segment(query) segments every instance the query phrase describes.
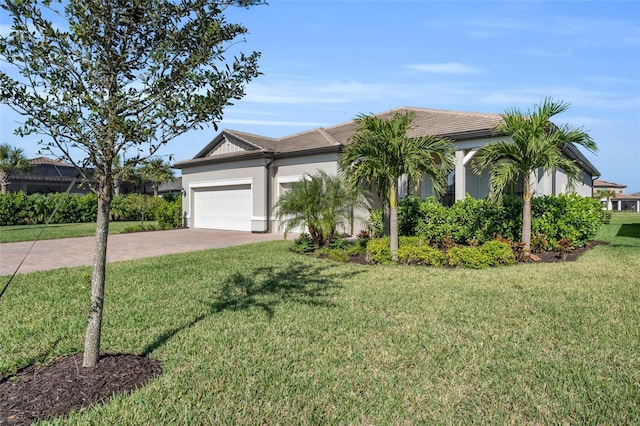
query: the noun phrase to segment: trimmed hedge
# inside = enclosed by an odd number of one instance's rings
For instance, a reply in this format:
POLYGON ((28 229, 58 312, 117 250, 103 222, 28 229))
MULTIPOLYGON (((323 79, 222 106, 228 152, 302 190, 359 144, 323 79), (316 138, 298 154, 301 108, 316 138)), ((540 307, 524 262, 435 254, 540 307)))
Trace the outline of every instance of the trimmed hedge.
MULTIPOLYGON (((0 226, 32 224, 40 224, 45 222, 53 212, 65 193, 59 193, 26 195, 21 191, 12 193, 0 194, 0 226)), ((97 196, 93 194, 82 195, 78 194, 69 194, 60 205, 56 213, 49 222, 54 224, 69 223, 78 223, 95 222, 97 215, 97 196)))
POLYGON ((430 246, 422 241, 417 237, 402 237, 404 241, 404 244, 398 248, 398 260, 400 263, 414 265, 438 266, 442 266, 446 259, 444 253, 438 249, 430 246))
MULTIPOLYGON (((447 264, 452 267, 462 267, 478 269, 486 268, 495 266, 512 265, 516 263, 516 259, 509 243, 495 240, 489 241, 478 247, 471 246, 465 247, 452 247, 445 253, 441 250, 431 246, 425 241, 417 237, 404 237, 399 237, 398 263, 415 265, 440 266, 447 264)), ((370 239, 367 245, 367 256, 370 261, 380 264, 393 264, 390 249, 390 241, 389 237, 370 239)))
MULTIPOLYGON (((432 197, 420 201, 415 197, 407 197, 399 203, 399 233, 403 236, 418 236, 432 243, 445 248, 451 244, 470 245, 478 245, 497 238, 520 241, 522 224, 522 198, 504 197, 501 204, 491 203, 485 200, 477 200, 467 196, 464 200, 458 201, 451 207, 445 207, 432 197)), ((582 246, 592 239, 607 219, 607 214, 596 199, 571 194, 567 195, 536 197, 532 199, 532 236, 536 236, 536 244, 542 250, 552 250, 558 241, 566 239, 575 247, 582 246)))
MULTIPOLYGON (((114 195, 112 202, 110 218, 113 221, 131 221, 142 220, 144 213, 144 220, 158 220, 162 228, 182 227, 182 220, 181 197, 171 202, 158 197, 147 196, 140 194, 130 194, 128 195, 114 195)), ((65 194, 59 193, 25 195, 22 191, 4 194, 0 194, 0 226, 32 224, 41 224, 47 220, 65 194)), ((76 194, 70 194, 64 198, 56 213, 52 218, 50 223, 58 224, 67 223, 87 223, 96 221, 98 199, 94 193, 84 195, 76 194)))
POLYGON ((532 201, 532 235, 544 235, 548 242, 546 250, 554 250, 558 242, 565 239, 574 247, 581 247, 594 238, 600 229, 606 222, 608 218, 607 212, 603 210, 599 200, 592 198, 579 196, 572 194, 568 195, 536 197, 532 201))
MULTIPOLYGON (((439 250, 430 246, 427 242, 417 237, 410 237, 402 236, 399 238, 398 259, 399 263, 422 265, 440 266, 445 262, 445 255, 439 250)), ((370 261, 381 264, 389 264, 393 263, 390 249, 390 238, 388 237, 370 239, 367 244, 366 249, 367 256, 370 261)))

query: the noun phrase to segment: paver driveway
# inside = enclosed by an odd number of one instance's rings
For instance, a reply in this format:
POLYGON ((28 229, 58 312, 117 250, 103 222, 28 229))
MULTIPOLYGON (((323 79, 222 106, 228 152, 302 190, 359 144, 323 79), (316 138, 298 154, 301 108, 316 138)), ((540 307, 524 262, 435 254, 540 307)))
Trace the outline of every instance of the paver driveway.
MULTIPOLYGON (((107 258, 108 262, 134 259, 224 247, 273 240, 282 239, 284 235, 275 233, 265 234, 254 234, 245 232, 193 229, 173 230, 109 235, 107 258)), ((38 241, 20 268, 19 273, 93 264, 94 237, 82 237, 51 240, 38 241)), ((13 273, 31 246, 33 242, 0 243, 0 275, 9 275, 13 273)))

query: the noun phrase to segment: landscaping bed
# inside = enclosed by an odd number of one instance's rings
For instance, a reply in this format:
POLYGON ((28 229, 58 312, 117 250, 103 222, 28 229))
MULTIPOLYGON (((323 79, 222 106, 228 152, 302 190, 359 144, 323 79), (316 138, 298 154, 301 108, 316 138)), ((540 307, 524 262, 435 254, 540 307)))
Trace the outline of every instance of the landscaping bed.
POLYGON ((113 395, 129 392, 142 386, 150 379, 162 373, 160 361, 132 354, 102 354, 95 369, 82 368, 82 353, 61 357, 46 365, 32 365, 22 368, 14 375, 0 375, 0 424, 25 425, 44 419, 67 414, 73 410, 77 410, 106 401, 113 395))
MULTIPOLYGON (((560 253, 556 251, 546 251, 533 253, 527 258, 522 257, 518 258, 514 252, 515 263, 545 263, 568 262, 576 261, 579 257, 587 251, 599 245, 609 243, 595 240, 589 242, 583 246, 560 253)), ((349 254, 347 250, 339 249, 345 253, 345 256, 334 255, 330 255, 331 249, 323 250, 321 249, 317 251, 309 251, 305 253, 320 258, 329 259, 339 261, 364 265, 374 265, 377 263, 370 259, 369 255, 365 253, 349 254)), ((294 252, 304 253, 293 248, 294 252)), ((420 264, 414 262, 411 264, 420 264)))

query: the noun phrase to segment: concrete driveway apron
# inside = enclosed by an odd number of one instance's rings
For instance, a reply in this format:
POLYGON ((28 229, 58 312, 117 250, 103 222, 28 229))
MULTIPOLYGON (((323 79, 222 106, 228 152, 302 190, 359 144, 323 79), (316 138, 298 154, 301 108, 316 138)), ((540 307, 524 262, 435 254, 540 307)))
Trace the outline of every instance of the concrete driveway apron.
MULTIPOLYGON (((107 262, 135 259, 239 245, 265 241, 283 239, 283 235, 275 233, 263 234, 255 234, 247 232, 193 229, 173 230, 109 235, 107 254, 107 262)), ((93 264, 94 237, 83 237, 38 241, 20 268, 18 273, 22 273, 93 264)), ((0 243, 0 275, 9 275, 13 273, 34 242, 0 243)))

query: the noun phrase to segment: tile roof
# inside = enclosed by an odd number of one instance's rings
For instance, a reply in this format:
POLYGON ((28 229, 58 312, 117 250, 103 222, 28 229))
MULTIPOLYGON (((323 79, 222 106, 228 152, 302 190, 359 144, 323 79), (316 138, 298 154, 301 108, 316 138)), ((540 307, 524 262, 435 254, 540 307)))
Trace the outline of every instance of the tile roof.
MULTIPOLYGON (((324 128, 317 128, 300 132, 280 138, 271 138, 249 133, 228 129, 223 130, 216 138, 194 157, 196 159, 208 156, 215 147, 223 139, 219 136, 226 134, 250 145, 264 152, 273 152, 290 153, 321 148, 339 147, 348 144, 350 138, 356 130, 357 124, 352 120, 347 122, 324 128)), ((407 136, 416 137, 428 135, 453 137, 451 139, 460 139, 464 133, 483 132, 490 133, 491 129, 502 119, 499 114, 467 112, 409 107, 401 107, 374 115, 382 119, 386 119, 396 112, 413 112, 415 117, 407 136)))
MULTIPOLYGON (((338 150, 349 143, 349 138, 355 133, 357 126, 354 120, 328 127, 308 130, 280 138, 273 138, 227 129, 218 134, 211 142, 192 159, 177 162, 174 167, 181 168, 211 162, 219 162, 230 161, 248 156, 252 157, 261 154, 291 154, 325 150, 338 150), (210 155, 217 145, 223 142, 225 137, 235 138, 256 148, 248 151, 210 155)), ((446 137, 454 141, 486 138, 494 135, 493 129, 502 119, 501 114, 446 110, 411 107, 402 107, 375 114, 376 118, 387 119, 395 113, 414 112, 414 120, 407 133, 407 137, 434 136, 446 137)), ((593 176, 601 174, 573 145, 564 147, 565 154, 574 159, 593 176)))
POLYGON ((628 185, 624 185, 610 182, 598 179, 595 179, 593 183, 594 188, 608 187, 613 188, 626 188, 627 186, 628 185))
MULTIPOLYGON (((433 136, 445 136, 484 131, 489 132, 502 119, 499 114, 478 113, 408 107, 402 107, 374 115, 384 120, 389 118, 393 113, 413 112, 415 116, 412 125, 407 134, 408 137, 433 136)), ((358 125, 352 120, 326 128, 319 128, 291 135, 280 139, 278 145, 278 151, 287 152, 324 146, 339 145, 347 145, 351 136, 355 133, 358 125)))
POLYGON ((639 196, 632 194, 616 193, 614 197, 611 197, 615 199, 626 200, 640 200, 640 196, 639 196))
POLYGON ((31 159, 28 160, 31 164, 35 166, 40 165, 51 165, 63 167, 74 167, 73 165, 49 158, 45 157, 39 157, 31 159))

